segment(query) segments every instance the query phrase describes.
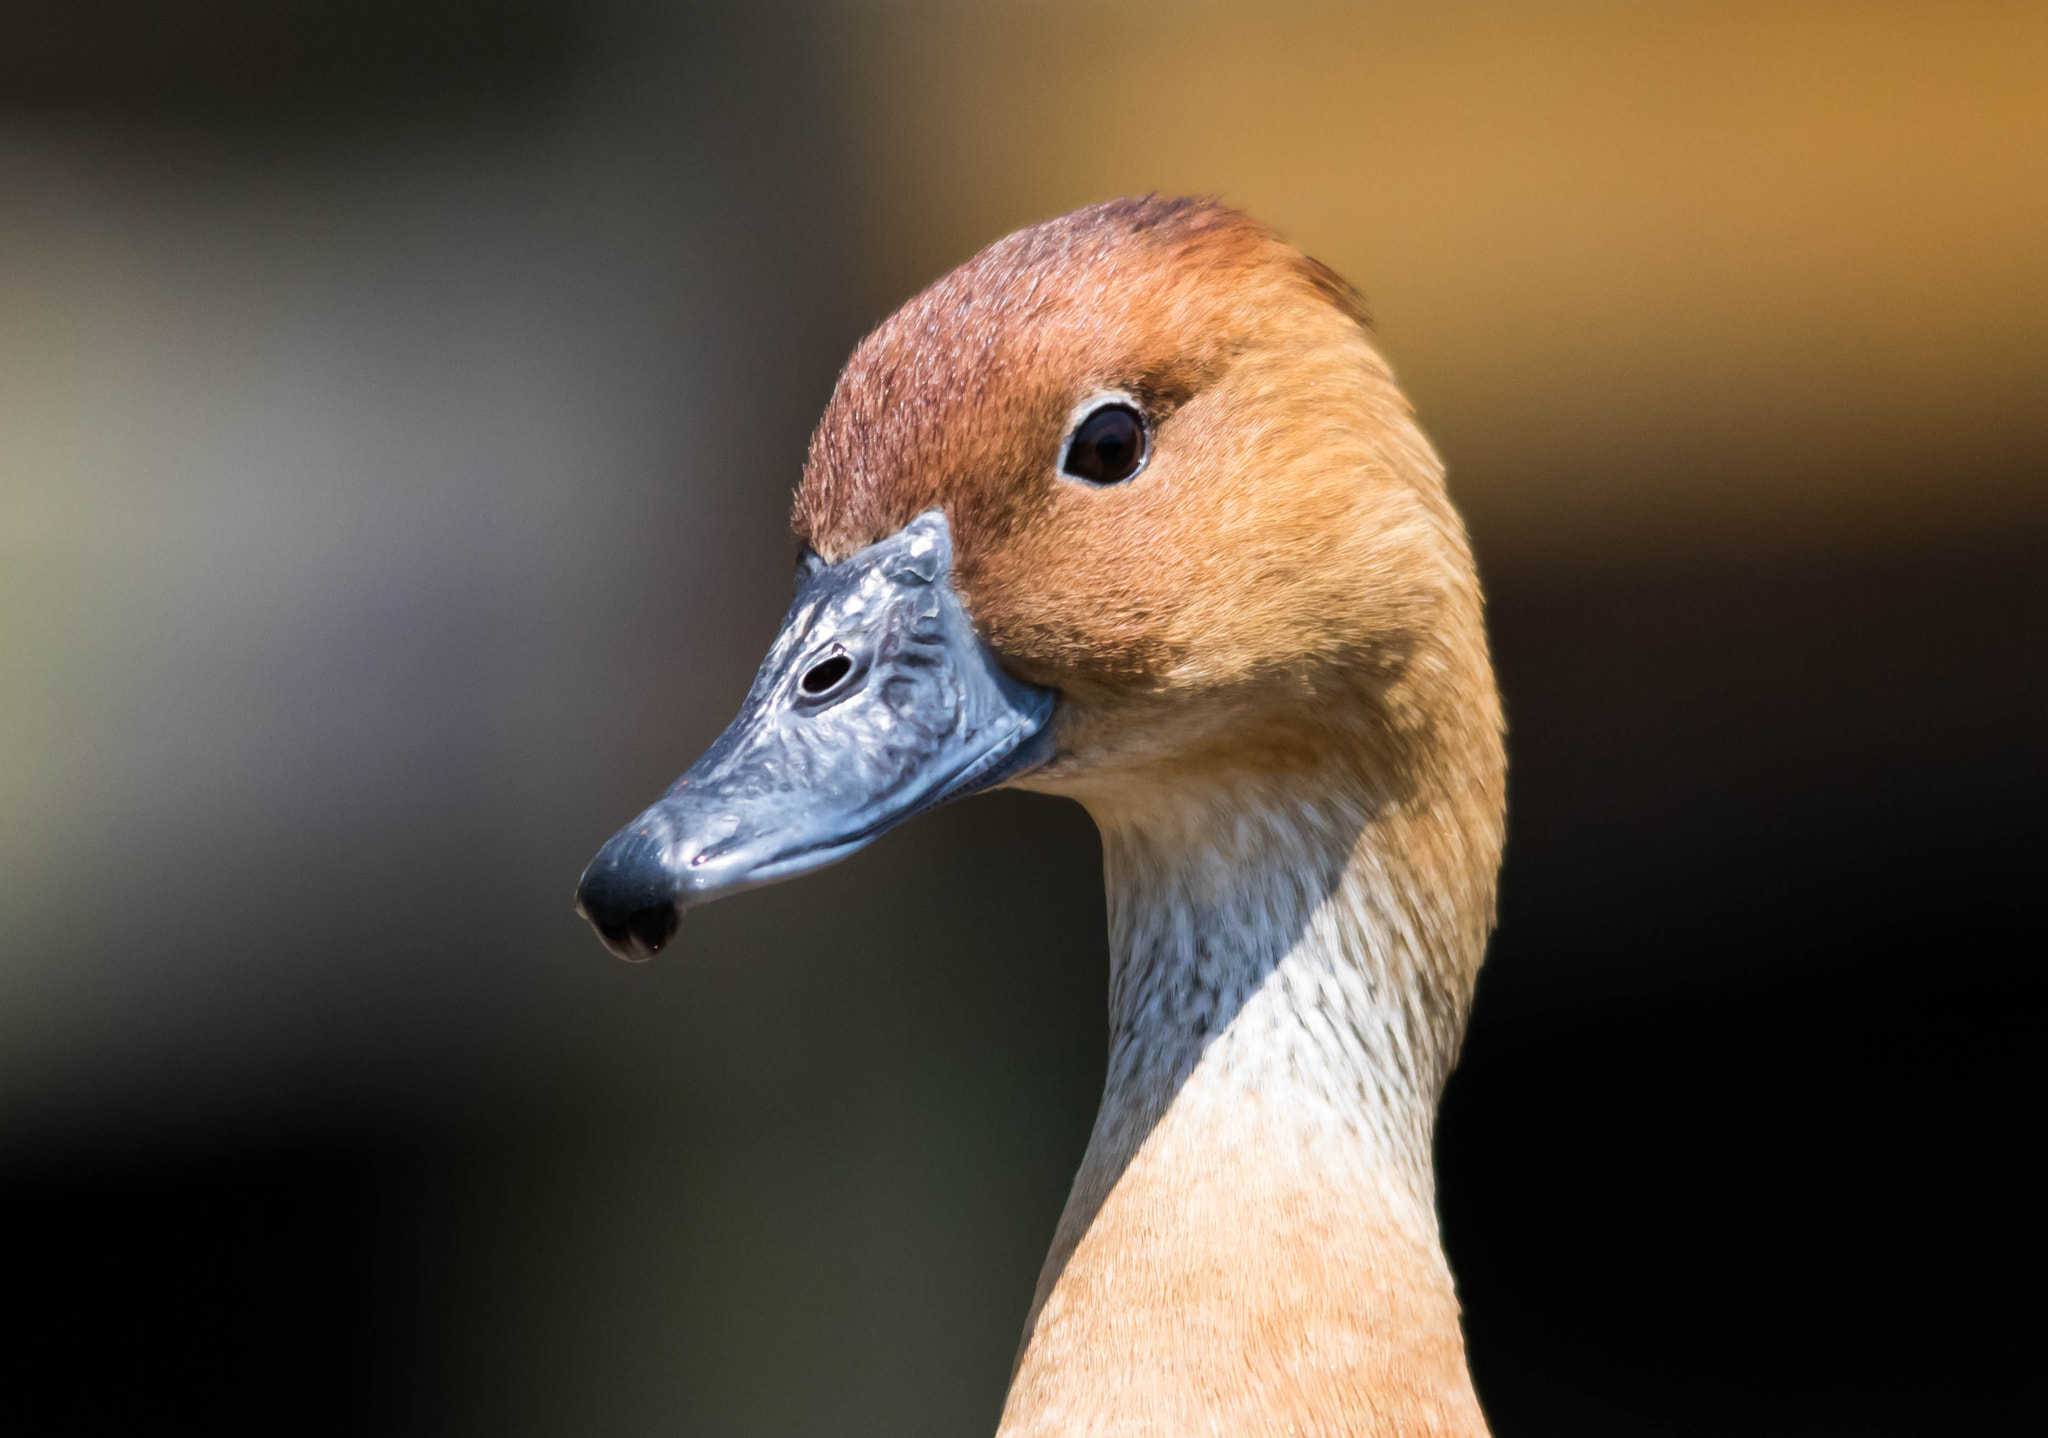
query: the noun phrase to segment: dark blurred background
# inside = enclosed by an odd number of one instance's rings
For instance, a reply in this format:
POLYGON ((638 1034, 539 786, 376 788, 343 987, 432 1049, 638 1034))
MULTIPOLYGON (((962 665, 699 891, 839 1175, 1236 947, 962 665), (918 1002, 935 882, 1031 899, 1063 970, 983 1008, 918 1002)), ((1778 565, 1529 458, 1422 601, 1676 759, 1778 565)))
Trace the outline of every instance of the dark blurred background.
POLYGON ((1106 960, 1096 838, 1078 809, 1003 795, 931 816, 821 877, 706 909, 655 965, 613 962, 569 910, 580 866, 718 732, 780 619, 792 561, 784 514, 811 424, 851 343, 924 281, 1014 226, 1125 191, 1214 191, 1258 213, 1362 285, 1476 534, 1512 726, 1513 807, 1501 926, 1440 1131, 1442 1206, 1481 1393, 1500 1434, 2016 1434, 2038 1422, 2038 1012, 2048 626, 2048 9, 2034 3, 1092 4, 677 6, 621 0, 12 0, 0 40, 0 1097, 0 1424, 17 1433, 952 1435, 992 1432, 1028 1294, 1100 1089, 1106 960))

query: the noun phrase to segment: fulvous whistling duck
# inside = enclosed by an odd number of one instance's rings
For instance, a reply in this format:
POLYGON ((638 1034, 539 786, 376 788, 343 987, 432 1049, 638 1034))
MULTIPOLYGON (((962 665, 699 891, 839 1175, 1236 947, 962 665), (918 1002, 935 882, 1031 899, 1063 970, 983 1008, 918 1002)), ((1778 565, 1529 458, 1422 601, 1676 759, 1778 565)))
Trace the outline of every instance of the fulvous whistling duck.
POLYGON ((683 907, 828 864, 926 807, 1000 784, 1073 797, 1103 835, 1111 950, 1109 1070, 1100 1112, 1035 1293, 1000 1428, 1001 1438, 1484 1434, 1435 1213, 1431 1145, 1437 1101, 1455 1059, 1492 918, 1505 812, 1502 724, 1470 549, 1434 453, 1369 336, 1356 292, 1255 221, 1208 201, 1150 198, 1106 203, 1009 235, 911 300, 854 350, 815 434, 793 509, 802 554, 795 603, 734 724, 666 795, 608 843, 582 878, 578 904, 616 954, 644 959, 671 937, 683 907))

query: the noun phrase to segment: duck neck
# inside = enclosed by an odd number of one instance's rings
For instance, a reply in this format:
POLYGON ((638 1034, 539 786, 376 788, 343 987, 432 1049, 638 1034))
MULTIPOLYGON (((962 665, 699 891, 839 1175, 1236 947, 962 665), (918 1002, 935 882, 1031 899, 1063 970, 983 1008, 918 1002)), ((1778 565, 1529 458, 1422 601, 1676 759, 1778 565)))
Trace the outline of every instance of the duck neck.
POLYGON ((1104 832, 1112 949, 1110 1062, 1103 1104, 1038 1290, 1003 1430, 1007 1434, 1202 1431, 1484 1433, 1464 1361, 1456 1300, 1438 1239, 1430 1149, 1437 1100, 1455 1055, 1491 911, 1491 862, 1481 882, 1428 869, 1432 856, 1463 853, 1451 806, 1380 805, 1335 783, 1295 781, 1238 785, 1199 807, 1097 815, 1104 832))
POLYGON ((1414 817, 1376 814, 1370 803, 1324 787, 1305 793, 1269 789, 1175 823, 1113 828, 1104 832, 1111 933, 1110 1062, 1097 1141, 1104 1157, 1127 1162, 1163 1115, 1183 1104, 1224 1106, 1209 1119, 1256 1110, 1263 1130, 1279 1125, 1317 1155, 1370 1169, 1380 1186, 1433 1223, 1432 1134, 1436 1104, 1462 1032, 1476 955, 1466 958, 1455 918, 1412 864, 1414 817))

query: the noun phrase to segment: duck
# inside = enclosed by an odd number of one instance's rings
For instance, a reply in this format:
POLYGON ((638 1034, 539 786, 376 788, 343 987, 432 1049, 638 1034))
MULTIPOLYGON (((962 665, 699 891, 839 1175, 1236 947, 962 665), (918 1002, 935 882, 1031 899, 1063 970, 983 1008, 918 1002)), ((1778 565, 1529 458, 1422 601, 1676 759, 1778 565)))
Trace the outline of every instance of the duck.
POLYGON ((1456 1059, 1492 926, 1505 820, 1504 728, 1472 550, 1439 461, 1375 342, 1359 292, 1262 223, 1213 199, 1152 196, 1099 203, 1002 238, 904 304, 855 347, 824 410, 795 493, 796 595, 734 723, 662 797, 608 841, 579 881, 578 908, 616 955, 642 961, 663 947, 691 905, 810 872, 940 803, 1003 786, 1078 800, 1100 829, 1109 931, 1109 1058, 1101 1106, 1030 1303, 998 1438, 1183 1438, 1187 1435, 1484 1435, 1437 1213, 1432 1148, 1438 1102, 1456 1059))

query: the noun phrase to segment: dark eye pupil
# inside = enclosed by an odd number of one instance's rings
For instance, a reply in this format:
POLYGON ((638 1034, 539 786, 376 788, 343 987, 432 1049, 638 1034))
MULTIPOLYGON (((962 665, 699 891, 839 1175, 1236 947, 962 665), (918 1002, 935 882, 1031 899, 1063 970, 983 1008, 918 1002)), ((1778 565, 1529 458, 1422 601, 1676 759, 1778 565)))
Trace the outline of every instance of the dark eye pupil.
POLYGON ((1142 419, 1130 405, 1111 403, 1093 411, 1078 425, 1068 446, 1062 469, 1068 475, 1099 484, 1115 483, 1132 477, 1144 459, 1145 433, 1142 419))

